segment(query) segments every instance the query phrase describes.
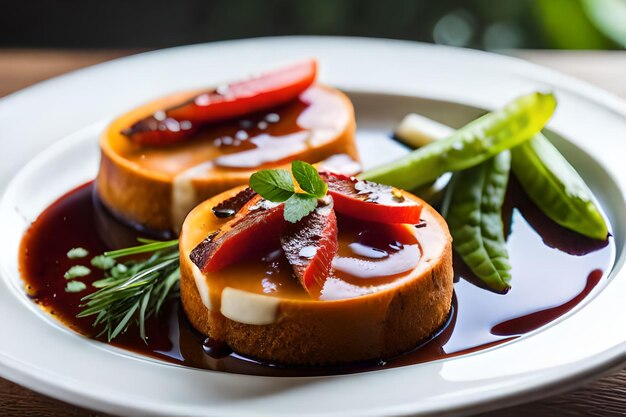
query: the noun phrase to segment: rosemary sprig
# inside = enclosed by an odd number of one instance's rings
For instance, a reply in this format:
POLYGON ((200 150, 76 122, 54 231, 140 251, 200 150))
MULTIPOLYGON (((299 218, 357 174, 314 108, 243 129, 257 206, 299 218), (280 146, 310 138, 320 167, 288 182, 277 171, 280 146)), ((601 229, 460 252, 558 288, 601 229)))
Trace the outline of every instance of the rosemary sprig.
POLYGON ((106 277, 93 283, 98 290, 82 298, 82 310, 77 317, 96 316, 93 327, 103 327, 98 336, 106 334, 109 341, 126 331, 131 324, 138 324, 141 338, 146 341, 145 322, 150 316, 158 314, 164 302, 168 297, 177 295, 179 291, 180 268, 179 263, 178 240, 162 241, 139 239, 142 245, 106 252, 102 256, 112 261, 107 264, 113 265, 107 270, 106 277), (117 259, 141 254, 150 256, 142 260, 132 259, 120 263, 117 259))

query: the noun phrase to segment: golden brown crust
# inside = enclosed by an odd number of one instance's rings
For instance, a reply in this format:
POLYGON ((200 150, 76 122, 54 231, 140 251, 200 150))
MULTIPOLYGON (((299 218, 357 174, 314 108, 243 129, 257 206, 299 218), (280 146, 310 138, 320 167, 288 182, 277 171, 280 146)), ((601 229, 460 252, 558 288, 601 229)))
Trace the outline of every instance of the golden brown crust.
POLYGON ((98 194, 103 204, 117 216, 133 224, 137 224, 144 228, 158 231, 170 229, 171 225, 170 213, 171 207, 172 182, 137 174, 137 172, 124 165, 115 163, 106 152, 102 152, 100 169, 96 179, 98 194))
POLYGON ((427 267, 423 272, 400 285, 361 297, 335 301, 307 301, 291 299, 281 300, 277 322, 269 325, 253 325, 236 322, 224 316, 219 311, 209 311, 201 300, 186 249, 184 230, 181 240, 181 297, 184 309, 192 325, 201 332, 217 340, 225 341, 236 352, 268 362, 307 365, 334 364, 392 357, 412 349, 435 333, 446 321, 450 310, 453 287, 452 255, 451 242, 445 222, 430 206, 424 208, 445 234, 445 243, 441 252, 427 267))
MULTIPOLYGON (((120 131, 140 118, 193 96, 194 92, 187 92, 157 100, 126 113, 111 123, 100 139, 101 157, 100 170, 97 179, 97 188, 101 200, 110 211, 132 223, 157 231, 171 230, 176 220, 172 218, 172 192, 174 177, 170 174, 144 168, 126 159, 116 151, 116 143, 126 139, 121 137, 120 131)), ((343 153, 358 161, 358 154, 354 140, 355 128, 354 112, 350 101, 343 93, 328 87, 318 87, 329 91, 341 98, 349 115, 349 120, 342 131, 329 141, 306 151, 297 158, 312 163, 318 162, 334 154, 343 153)), ((191 180, 198 202, 239 185, 247 183, 250 176, 255 170, 247 169, 237 169, 215 168, 205 175, 191 180)))

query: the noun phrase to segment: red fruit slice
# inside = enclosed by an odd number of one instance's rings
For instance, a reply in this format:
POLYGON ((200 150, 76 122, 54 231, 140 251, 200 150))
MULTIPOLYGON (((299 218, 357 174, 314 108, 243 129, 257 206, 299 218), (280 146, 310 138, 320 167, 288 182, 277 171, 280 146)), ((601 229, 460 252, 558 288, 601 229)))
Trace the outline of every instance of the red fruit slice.
POLYGON ((317 64, 315 60, 311 59, 258 76, 248 80, 228 84, 199 95, 188 101, 177 106, 165 109, 141 120, 121 133, 138 143, 156 146, 168 145, 183 140, 201 126, 209 123, 236 118, 251 113, 278 106, 295 99, 315 81, 317 73, 317 64))
POLYGON ((281 239, 282 248, 288 261, 292 266, 295 274, 304 288, 312 295, 318 294, 332 270, 332 261, 338 249, 337 231, 337 222, 335 213, 333 209, 333 200, 329 197, 325 197, 325 204, 319 203, 318 207, 310 214, 295 224, 290 224, 281 239))
POLYGON ((195 265, 203 272, 215 272, 248 256, 259 252, 269 243, 278 241, 285 229, 286 223, 283 217, 284 204, 274 204, 256 195, 237 212, 232 219, 219 230, 210 235, 191 251, 190 258, 195 265))
POLYGON ((327 172, 320 172, 321 177, 328 183, 328 192, 333 198, 336 211, 354 218, 370 221, 388 223, 419 224, 422 205, 406 197, 398 190, 389 186, 361 180, 343 175, 327 172))

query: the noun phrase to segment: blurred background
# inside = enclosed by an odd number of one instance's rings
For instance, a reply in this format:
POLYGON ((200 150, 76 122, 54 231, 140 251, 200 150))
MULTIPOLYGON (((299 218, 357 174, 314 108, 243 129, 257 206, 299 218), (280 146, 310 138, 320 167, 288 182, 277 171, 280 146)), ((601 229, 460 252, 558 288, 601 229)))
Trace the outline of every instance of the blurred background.
POLYGON ((626 0, 315 0, 28 0, 14 1, 4 0, 0 14, 0 47, 79 48, 123 48, 152 49, 192 43, 262 36, 302 34, 364 36, 404 39, 489 50, 519 48, 542 49, 622 49, 626 47, 626 0))
POLYGON ((46 79, 80 68, 138 52, 180 45, 260 36, 311 35, 361 36, 410 40, 492 51, 513 55, 591 82, 620 96, 626 97, 626 0, 14 0, 0 0, 0 97, 46 79))

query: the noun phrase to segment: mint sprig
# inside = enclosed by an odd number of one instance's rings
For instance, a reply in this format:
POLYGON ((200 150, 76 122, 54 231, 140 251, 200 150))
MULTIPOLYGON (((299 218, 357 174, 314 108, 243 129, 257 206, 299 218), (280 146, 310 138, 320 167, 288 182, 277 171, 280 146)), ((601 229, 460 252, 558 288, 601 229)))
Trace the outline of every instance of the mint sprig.
POLYGON ((292 223, 296 223, 314 210, 317 206, 317 198, 311 196, 306 194, 295 193, 285 202, 284 213, 284 219, 292 223))
POLYGON ((310 196, 317 198, 323 198, 326 194, 328 189, 327 184, 323 181, 315 167, 303 161, 293 161, 291 166, 292 168, 292 173, 301 189, 310 196))
POLYGON ((267 200, 274 202, 283 202, 290 198, 294 193, 294 186, 291 175, 287 170, 281 169, 269 169, 257 172, 251 176, 249 181, 250 187, 267 200))
POLYGON ((258 171, 251 176, 249 183, 250 187, 265 199, 274 202, 285 202, 284 219, 294 224, 317 208, 317 200, 322 198, 326 195, 328 187, 320 176, 315 167, 303 161, 293 161, 291 165, 292 172, 282 169, 271 169, 258 171))

